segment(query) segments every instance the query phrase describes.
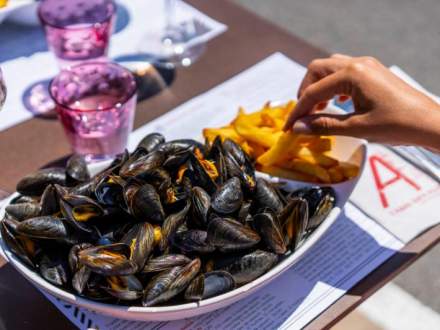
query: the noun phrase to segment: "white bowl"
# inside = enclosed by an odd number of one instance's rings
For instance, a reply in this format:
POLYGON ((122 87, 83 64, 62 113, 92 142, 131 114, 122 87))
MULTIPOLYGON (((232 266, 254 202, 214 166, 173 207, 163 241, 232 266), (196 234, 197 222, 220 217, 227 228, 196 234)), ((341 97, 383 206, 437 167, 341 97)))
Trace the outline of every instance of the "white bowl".
MULTIPOLYGON (((340 214, 343 207, 358 181, 358 177, 333 186, 336 192, 337 204, 327 218, 297 250, 266 273, 255 280, 245 285, 227 293, 195 303, 188 303, 174 306, 158 307, 130 307, 107 304, 93 301, 65 291, 47 282, 36 273, 23 264, 11 251, 1 238, 0 245, 9 261, 22 275, 39 288, 50 294, 59 298, 65 302, 107 315, 114 317, 132 320, 149 321, 159 321, 174 320, 192 317, 225 307, 246 297, 260 288, 272 281, 293 265, 297 263, 302 257, 322 236, 336 220, 340 214)), ((335 150, 338 156, 345 160, 351 157, 360 167, 362 173, 366 155, 366 143, 361 140, 342 137, 338 137, 336 144, 340 146, 340 150, 335 150)), ((291 188, 310 185, 303 182, 281 180, 286 182, 286 187, 291 188)), ((0 211, 0 220, 4 215, 4 206, 0 211)), ((97 171, 100 167, 94 166, 93 171, 97 171)), ((14 194, 8 200, 13 198, 18 194, 14 194)))

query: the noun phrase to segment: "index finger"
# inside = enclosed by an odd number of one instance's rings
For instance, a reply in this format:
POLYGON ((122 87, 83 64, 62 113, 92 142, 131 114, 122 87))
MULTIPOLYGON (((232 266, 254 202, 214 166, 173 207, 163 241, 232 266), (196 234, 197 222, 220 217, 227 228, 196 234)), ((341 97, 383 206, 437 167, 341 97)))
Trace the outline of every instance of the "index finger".
POLYGON ((308 86, 300 98, 294 110, 290 114, 283 128, 284 132, 285 131, 291 128, 297 119, 311 113, 314 107, 319 103, 330 99, 337 94, 351 95, 351 88, 352 86, 350 77, 346 74, 345 70, 340 70, 308 86))

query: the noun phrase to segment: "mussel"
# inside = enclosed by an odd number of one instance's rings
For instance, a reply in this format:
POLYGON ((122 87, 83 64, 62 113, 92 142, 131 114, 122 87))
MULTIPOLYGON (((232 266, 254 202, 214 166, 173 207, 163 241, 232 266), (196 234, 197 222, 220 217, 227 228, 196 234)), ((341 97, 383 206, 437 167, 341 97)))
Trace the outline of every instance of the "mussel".
POLYGON ((213 210, 221 214, 229 214, 233 213, 239 209, 243 201, 243 193, 241 187, 240 182, 238 178, 234 177, 225 182, 213 195, 211 201, 211 206, 213 210))
POLYGON ((64 168, 52 167, 54 168, 48 168, 42 169, 38 171, 25 176, 17 184, 16 189, 19 193, 23 195, 34 196, 40 196, 43 192, 47 185, 52 184, 56 184, 65 185, 66 181, 66 174, 64 168))

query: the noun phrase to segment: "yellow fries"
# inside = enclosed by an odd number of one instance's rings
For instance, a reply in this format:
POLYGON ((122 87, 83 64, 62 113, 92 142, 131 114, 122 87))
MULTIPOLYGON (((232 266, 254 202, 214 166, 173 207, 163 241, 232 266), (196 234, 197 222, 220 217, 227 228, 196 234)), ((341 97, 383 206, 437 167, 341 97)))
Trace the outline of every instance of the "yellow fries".
POLYGON ((291 101, 284 105, 274 107, 268 102, 258 111, 251 113, 246 113, 244 109, 240 107, 236 116, 229 125, 219 128, 204 128, 203 135, 211 143, 218 135, 223 139, 230 139, 241 145, 244 151, 252 157, 256 162, 257 169, 270 175, 293 180, 320 183, 339 183, 357 176, 360 168, 352 163, 341 162, 329 155, 335 142, 334 137, 324 136, 298 135, 291 132, 283 132, 282 128, 290 112, 295 110, 296 102, 291 101))

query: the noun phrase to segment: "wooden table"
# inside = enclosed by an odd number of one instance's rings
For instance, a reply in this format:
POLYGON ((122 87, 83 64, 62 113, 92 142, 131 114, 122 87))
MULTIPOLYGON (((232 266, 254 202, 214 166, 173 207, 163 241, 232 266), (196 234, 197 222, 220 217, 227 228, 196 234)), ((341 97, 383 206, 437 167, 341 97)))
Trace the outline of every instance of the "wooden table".
MULTIPOLYGON (((189 0, 188 2, 215 19, 227 24, 228 31, 210 42, 206 53, 199 61, 189 68, 179 70, 175 81, 167 91, 139 104, 136 115, 135 127, 138 127, 189 99, 215 86, 277 51, 281 52, 304 65, 313 59, 327 54, 229 1, 221 1, 189 0)), ((12 192, 18 179, 27 173, 47 164, 48 160, 60 159, 70 151, 61 128, 57 121, 40 119, 33 119, 0 133, 0 188, 12 192)), ((0 329, 38 329, 42 328, 69 329, 74 327, 61 313, 11 267, 0 260, 0 329)), ((437 226, 416 239, 363 280, 309 325, 308 329, 327 328, 334 324, 412 263, 437 243, 440 239, 440 226, 437 226)))

